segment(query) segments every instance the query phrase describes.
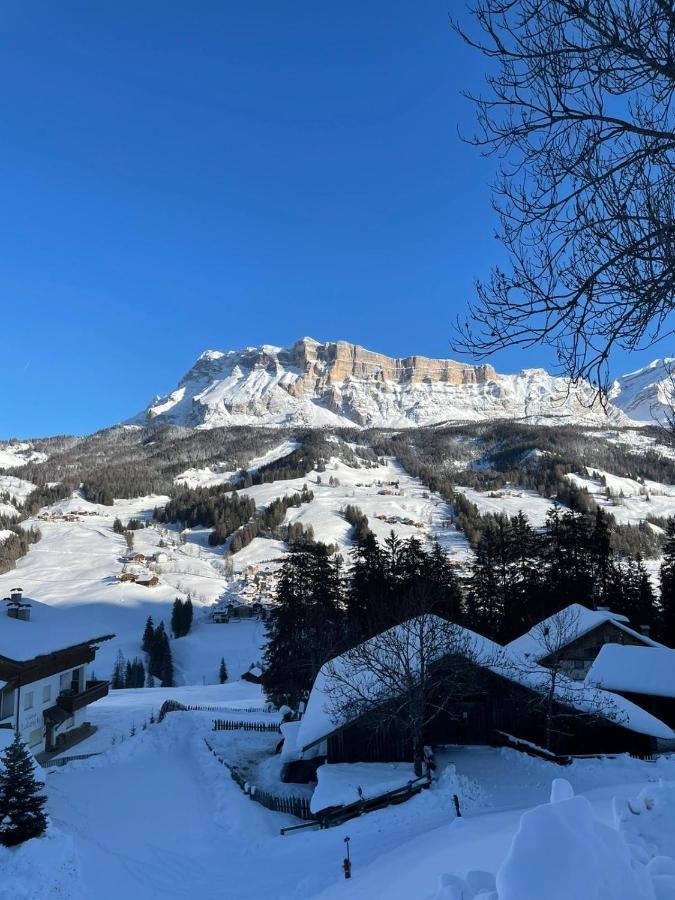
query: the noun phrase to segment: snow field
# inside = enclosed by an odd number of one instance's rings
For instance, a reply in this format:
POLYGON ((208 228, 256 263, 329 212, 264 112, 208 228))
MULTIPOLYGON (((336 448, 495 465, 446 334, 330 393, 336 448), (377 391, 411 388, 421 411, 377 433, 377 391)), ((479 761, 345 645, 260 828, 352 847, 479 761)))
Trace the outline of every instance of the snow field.
POLYGON ((7 493, 14 502, 23 503, 29 494, 35 489, 35 485, 31 482, 12 475, 0 474, 0 493, 7 493))
MULTIPOLYGON (((174 543, 164 548, 169 561, 155 565, 160 574, 160 584, 152 588, 117 581, 127 550, 124 537, 113 533, 112 524, 117 516, 125 525, 129 518, 149 519, 154 508, 166 502, 166 497, 151 497, 120 501, 109 507, 88 503, 77 494, 50 507, 48 513, 60 516, 87 512, 76 521, 31 519, 26 524, 36 523, 44 535, 17 564, 16 569, 0 576, 0 596, 4 596, 17 584, 22 586, 25 596, 56 606, 78 610, 91 626, 91 636, 114 633, 116 638, 101 645, 93 670, 100 677, 109 678, 117 652, 121 649, 127 659, 141 655, 140 641, 146 618, 151 615, 156 624, 163 619, 168 629, 173 600, 190 592, 196 605, 193 627, 190 634, 171 643, 177 682, 187 684, 213 684, 217 682, 219 659, 224 656, 231 678, 236 679, 260 658, 264 635, 262 624, 256 620, 214 626, 201 615, 201 610, 223 594, 227 586, 217 554, 190 543, 180 544, 174 531, 152 527, 134 531, 134 551, 150 556, 160 550, 160 540, 174 543)), ((69 637, 64 632, 64 646, 69 637)))
POLYGON ((481 514, 505 515, 511 517, 524 513, 533 527, 537 528, 545 526, 547 513, 554 507, 554 503, 531 490, 512 488, 504 488, 499 490, 482 492, 470 488, 457 485, 454 489, 466 496, 468 500, 475 504, 481 514))
MULTIPOLYGON (((386 459, 385 464, 370 468, 352 468, 332 457, 323 473, 312 471, 302 478, 253 486, 240 491, 253 499, 260 510, 277 498, 301 492, 305 483, 314 494, 313 502, 287 510, 285 522, 289 524, 298 522, 313 527, 316 540, 329 544, 336 543, 344 554, 352 548, 351 527, 341 513, 349 504, 358 506, 368 518, 370 527, 380 541, 385 539, 393 529, 402 540, 414 536, 423 541, 429 539, 438 540, 455 559, 466 559, 470 554, 470 548, 464 536, 448 522, 453 510, 442 498, 428 491, 420 481, 408 475, 394 459, 386 459), (340 483, 334 487, 328 484, 331 476, 340 483), (388 517, 396 521, 386 522, 376 516, 388 517), (414 524, 403 523, 405 518, 414 524), (398 482, 398 488, 390 482, 398 482)), ((274 548, 269 555, 274 556, 278 548, 274 548)), ((238 554, 234 558, 236 566, 238 554)))
MULTIPOLYGON (((191 488, 201 487, 205 488, 227 483, 239 470, 229 470, 227 462, 202 468, 191 468, 177 476, 174 480, 176 484, 182 484, 191 488)), ((245 468, 247 472, 252 473, 256 472, 262 467, 283 458, 288 455, 301 445, 297 440, 289 439, 261 455, 251 460, 245 468)))
POLYGON ((621 477, 589 467, 585 475, 570 474, 565 477, 580 488, 586 488, 599 506, 612 515, 619 524, 641 524, 647 517, 668 518, 675 515, 675 486, 647 480, 642 483, 626 477, 621 477), (608 488, 611 496, 605 496, 608 488))
POLYGON ((48 459, 47 454, 33 450, 31 444, 27 442, 16 442, 14 443, 5 443, 0 446, 0 469, 11 469, 20 468, 30 462, 40 463, 48 459))

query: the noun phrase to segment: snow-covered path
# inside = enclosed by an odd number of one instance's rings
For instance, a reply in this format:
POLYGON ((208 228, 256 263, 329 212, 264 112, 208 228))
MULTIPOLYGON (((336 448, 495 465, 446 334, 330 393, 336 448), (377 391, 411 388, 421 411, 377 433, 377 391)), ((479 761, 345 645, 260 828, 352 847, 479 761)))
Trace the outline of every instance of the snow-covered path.
POLYGON ((454 819, 452 792, 456 788, 441 779, 435 789, 421 794, 401 806, 382 810, 325 831, 310 830, 280 838, 279 827, 298 821, 269 811, 245 797, 220 764, 205 750, 199 716, 175 712, 162 723, 149 728, 100 757, 51 772, 48 777, 49 807, 55 826, 75 839, 85 897, 97 900, 281 900, 361 900, 383 896, 390 900, 431 900, 436 894, 441 873, 465 874, 471 869, 497 870, 508 851, 523 810, 547 800, 552 777, 567 776, 576 790, 588 797, 601 820, 612 822, 612 797, 634 797, 646 782, 675 777, 675 759, 652 765, 627 758, 610 761, 582 761, 562 771, 551 764, 506 751, 476 748, 448 751, 448 758, 469 776, 477 776, 484 796, 474 794, 477 807, 468 806, 466 818, 454 819), (345 834, 350 836, 354 873, 351 882, 345 883, 341 870, 345 834))
POLYGON ((227 869, 222 867, 222 855, 217 852, 212 803, 203 784, 196 775, 187 734, 179 744, 158 755, 155 765, 149 765, 147 755, 99 768, 69 768, 49 776, 50 811, 58 827, 76 837, 82 866, 82 877, 91 897, 100 900, 171 898, 197 897, 209 900, 226 896, 227 869))

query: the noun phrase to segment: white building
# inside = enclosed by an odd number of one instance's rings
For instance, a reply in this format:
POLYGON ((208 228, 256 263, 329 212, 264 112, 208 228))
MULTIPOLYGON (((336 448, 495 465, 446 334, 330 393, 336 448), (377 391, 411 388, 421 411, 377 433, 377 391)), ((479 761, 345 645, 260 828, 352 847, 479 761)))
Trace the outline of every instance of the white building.
POLYGON ((108 681, 86 680, 86 666, 94 661, 98 644, 113 637, 109 635, 94 636, 80 618, 67 611, 61 611, 47 605, 23 598, 20 589, 14 589, 10 597, 0 602, 0 728, 17 729, 34 754, 64 749, 91 733, 85 726, 87 705, 108 694, 108 681))

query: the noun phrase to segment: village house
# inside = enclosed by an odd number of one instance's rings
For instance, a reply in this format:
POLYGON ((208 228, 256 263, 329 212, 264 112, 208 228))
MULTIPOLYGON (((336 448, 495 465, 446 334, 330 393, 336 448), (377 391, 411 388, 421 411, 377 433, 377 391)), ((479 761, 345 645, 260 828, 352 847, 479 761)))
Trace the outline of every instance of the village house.
POLYGON ((148 573, 148 574, 135 578, 135 583, 142 586, 148 587, 152 587, 156 586, 159 582, 159 578, 156 574, 148 573))
MULTIPOLYGON (((547 670, 533 663, 524 664, 507 649, 467 629, 456 627, 457 641, 432 663, 440 669, 447 667, 447 691, 439 686, 439 697, 451 695, 442 713, 431 720, 425 731, 425 745, 510 745, 523 749, 544 749, 546 729, 544 706, 540 699, 552 685, 547 670), (459 656, 463 657, 465 687, 458 690, 452 667, 459 656)), ((318 674, 297 731, 293 732, 294 747, 286 747, 284 780, 311 780, 316 767, 322 763, 395 762, 412 760, 412 747, 409 735, 394 716, 384 724, 378 713, 380 679, 364 668, 358 674, 358 696, 369 696, 372 688, 373 704, 369 710, 337 711, 332 701, 336 687, 340 691, 341 678, 334 673, 345 671, 347 653, 325 664, 318 674)), ((657 750, 659 741, 673 741, 675 733, 661 720, 620 695, 575 682, 560 674, 553 690, 555 715, 565 716, 565 729, 556 729, 550 749, 552 754, 631 753, 644 756, 657 750)), ((396 704, 396 696, 386 700, 396 704)))
POLYGON ((617 644, 657 648, 663 646, 650 638, 647 627, 637 630, 631 628, 627 617, 602 608, 592 610, 580 604, 572 604, 534 627, 507 645, 509 652, 545 666, 552 665, 552 648, 560 669, 571 679, 583 681, 603 646, 607 644, 617 644))
POLYGON ((113 638, 113 634, 94 636, 89 626, 83 625, 81 618, 33 600, 24 599, 20 589, 14 589, 0 607, 0 728, 16 729, 35 755, 62 750, 87 737, 93 731, 86 721, 87 706, 108 694, 108 681, 87 679, 86 668, 94 662, 99 643, 113 638))
POLYGON ((261 684, 263 672, 259 665, 253 664, 246 672, 241 675, 241 680, 244 681, 255 684, 261 684))

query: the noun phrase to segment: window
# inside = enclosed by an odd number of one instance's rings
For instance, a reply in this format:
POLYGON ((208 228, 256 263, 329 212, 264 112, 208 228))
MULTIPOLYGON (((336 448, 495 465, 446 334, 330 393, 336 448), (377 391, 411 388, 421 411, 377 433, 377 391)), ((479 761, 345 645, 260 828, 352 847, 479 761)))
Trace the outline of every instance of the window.
POLYGON ((23 707, 24 710, 29 710, 33 708, 33 704, 34 696, 33 691, 29 691, 24 694, 23 707))
POLYGON ((72 673, 69 671, 60 675, 60 682, 59 684, 60 692, 68 691, 71 685, 72 673))
POLYGON ((574 662, 574 668, 577 669, 581 669, 585 668, 586 664, 587 663, 583 660, 579 659, 575 659, 574 662))
POLYGON ((0 693, 0 720, 13 716, 15 703, 15 690, 8 693, 6 692, 0 693))
POLYGON ((42 698, 44 704, 51 700, 51 685, 45 685, 43 688, 43 694, 42 698))
POLYGON ((28 743, 30 747, 34 747, 42 742, 43 738, 43 728, 39 728, 29 733, 28 739, 28 743))

